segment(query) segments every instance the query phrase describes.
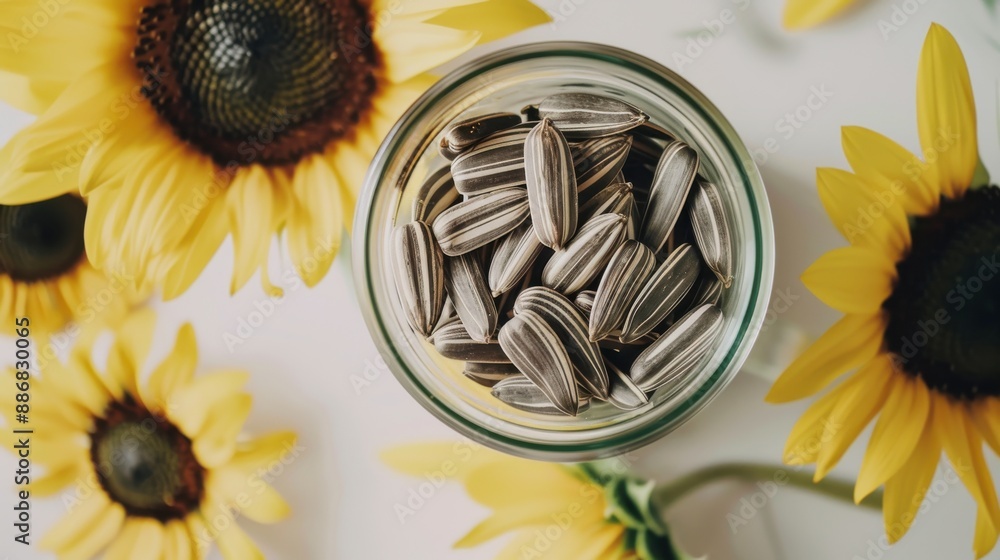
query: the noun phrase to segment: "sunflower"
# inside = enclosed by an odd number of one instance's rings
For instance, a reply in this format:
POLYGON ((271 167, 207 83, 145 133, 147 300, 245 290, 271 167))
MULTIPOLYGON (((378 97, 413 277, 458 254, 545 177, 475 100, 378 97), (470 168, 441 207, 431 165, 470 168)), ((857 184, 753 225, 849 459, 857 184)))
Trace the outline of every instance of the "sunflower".
MULTIPOLYGON (((496 560, 552 559, 593 560, 693 560, 674 545, 656 507, 654 497, 655 483, 623 474, 623 464, 587 463, 572 466, 514 458, 469 442, 409 444, 386 451, 382 456, 383 461, 395 470, 430 481, 449 478, 462 481, 471 499, 494 510, 491 516, 474 527, 453 546, 460 549, 475 547, 507 533, 515 533, 496 560)), ((401 503, 394 508, 401 522, 414 512, 401 503)))
POLYGON ((839 15, 858 2, 858 0, 787 0, 783 18, 784 26, 788 29, 800 30, 818 26, 839 15))
POLYGON ((870 421, 878 415, 855 487, 856 501, 885 484, 884 521, 890 543, 902 537, 914 521, 943 451, 979 506, 973 548, 979 558, 994 548, 1000 528, 1000 505, 984 458, 983 441, 1000 454, 1000 277, 1000 189, 987 184, 978 156, 976 112, 968 71, 960 48, 948 31, 934 23, 928 33, 920 59, 917 97, 918 125, 923 161, 879 133, 856 127, 843 128, 843 148, 854 173, 833 169, 818 169, 818 191, 829 216, 851 245, 825 254, 804 273, 802 281, 822 302, 846 314, 780 376, 766 398, 773 403, 787 402, 815 395, 848 371, 857 370, 814 404, 795 426, 785 448, 786 460, 793 464, 816 463, 816 480, 826 475, 870 421))
POLYGON ((14 325, 17 318, 28 318, 31 330, 45 346, 50 336, 65 329, 68 334, 73 335, 121 320, 130 307, 141 298, 130 289, 129 275, 124 271, 97 272, 85 258, 83 234, 87 205, 78 196, 66 194, 51 199, 20 205, 0 206, 0 319, 6 325, 14 325))
POLYGON ((168 300, 189 287, 230 233, 235 246, 231 291, 239 290, 259 269, 265 290, 276 293, 265 271, 272 236, 282 231, 296 271, 310 287, 321 281, 338 252, 344 227, 350 227, 355 200, 370 159, 395 120, 434 79, 426 72, 480 44, 549 20, 545 13, 526 0, 255 0, 235 3, 222 0, 81 0, 70 3, 29 0, 0 0, 0 30, 6 39, 0 45, 0 98, 28 110, 43 109, 36 122, 13 138, 9 147, 10 170, 0 182, 0 204, 23 204, 78 190, 89 199, 86 244, 90 260, 99 269, 122 265, 135 272, 138 286, 161 286, 168 300))
POLYGON ((2 413, 15 412, 18 401, 15 380, 29 382, 28 423, 13 424, 35 432, 27 436, 15 433, 5 447, 12 450, 19 438, 27 437, 32 460, 45 468, 45 475, 31 480, 27 487, 33 496, 50 496, 69 488, 61 497, 69 512, 40 540, 40 547, 53 551, 61 559, 88 560, 103 551, 107 559, 202 559, 214 542, 227 560, 248 560, 263 557, 235 520, 241 516, 260 523, 275 523, 289 514, 289 506, 266 480, 278 462, 287 464, 299 453, 294 434, 279 433, 246 442, 237 439, 251 406, 251 397, 240 390, 248 375, 233 370, 194 378, 197 356, 195 336, 190 325, 181 326, 171 353, 153 370, 144 388, 138 382, 151 340, 155 318, 145 310, 129 316, 118 331, 107 359, 106 373, 99 373, 87 348, 76 346, 67 364, 52 359, 43 367, 41 377, 10 371, 0 390, 2 413))

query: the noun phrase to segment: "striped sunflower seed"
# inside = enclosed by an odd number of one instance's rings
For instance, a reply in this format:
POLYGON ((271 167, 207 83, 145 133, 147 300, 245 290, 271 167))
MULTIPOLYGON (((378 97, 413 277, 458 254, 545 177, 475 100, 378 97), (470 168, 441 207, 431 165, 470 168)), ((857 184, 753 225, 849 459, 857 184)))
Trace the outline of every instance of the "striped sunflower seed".
POLYGON ((699 159, 697 152, 683 142, 675 141, 667 146, 658 163, 652 185, 641 233, 640 240, 655 252, 659 252, 664 246, 674 226, 682 212, 689 191, 698 169, 699 159))
POLYGON ((721 192, 715 184, 705 181, 700 181, 693 194, 689 206, 689 215, 696 242, 707 265, 717 276, 724 288, 730 288, 733 280, 733 260, 730 230, 723 205, 721 192))
POLYGON ((521 115, 505 112, 499 112, 467 118, 454 124, 443 134, 442 145, 447 144, 451 151, 459 153, 480 141, 493 134, 521 124, 521 115))
POLYGON ((492 387, 500 381, 513 377, 522 377, 518 369, 513 364, 507 363, 492 363, 466 362, 464 366, 463 373, 467 378, 487 387, 492 387))
POLYGON ((594 303, 594 299, 596 295, 596 291, 592 290, 585 290, 578 293, 577 294, 574 300, 574 304, 583 312, 586 317, 588 317, 592 311, 594 303))
POLYGON ((541 118, 551 118, 569 139, 583 139, 606 136, 621 133, 632 129, 647 121, 649 117, 637 108, 622 101, 588 93, 568 92, 552 95, 542 100, 538 107, 541 118))
MULTIPOLYGON (((496 398, 514 408, 528 412, 547 415, 565 415, 566 413, 553 404, 542 390, 526 377, 522 375, 517 375, 497 382, 494 386, 491 394, 496 398)), ((590 404, 590 396, 578 394, 577 414, 586 411, 590 404)))
POLYGON ((532 224, 539 240, 545 245, 555 249, 561 248, 575 233, 578 219, 577 188, 570 148, 565 138, 549 119, 544 119, 529 132, 524 144, 524 160, 527 189, 532 224))
POLYGON ((458 203, 441 213, 433 223, 434 233, 444 253, 450 256, 457 256, 474 250, 504 236, 525 221, 529 213, 527 194, 524 189, 510 188, 496 191, 458 203))
POLYGON ((631 197, 632 183, 613 183, 600 191, 580 206, 579 211, 579 221, 585 222, 595 216, 602 214, 620 214, 627 215, 625 211, 631 207, 631 202, 635 200, 631 197))
POLYGON ((517 313, 500 331, 498 339, 501 346, 506 354, 522 373, 536 385, 556 408, 568 415, 575 416, 579 408, 579 394, 572 364, 568 354, 552 327, 538 314, 528 309, 517 313))
POLYGON ((597 341, 606 337, 613 330, 621 327, 632 302, 656 267, 656 260, 652 251, 638 241, 626 240, 616 251, 605 270, 593 301, 593 306, 589 321, 589 335, 591 340, 597 341))
POLYGON ((585 202, 614 182, 621 171, 627 159, 632 142, 632 137, 621 135, 586 140, 576 145, 573 150, 573 165, 580 201, 585 202))
POLYGON ((622 410, 634 410, 646 405, 650 402, 645 392, 638 388, 628 375, 615 365, 611 360, 605 359, 606 370, 608 370, 610 379, 610 392, 608 400, 614 406, 622 410))
POLYGON ((527 289, 522 292, 515 303, 514 310, 516 314, 528 311, 534 312, 543 318, 554 330, 576 369, 578 383, 589 392, 599 398, 606 398, 608 393, 608 377, 603 365, 598 345, 588 339, 586 317, 570 300, 556 291, 544 287, 536 286, 527 289))
POLYGON ((522 280, 532 267, 544 247, 538 239, 531 222, 526 220, 500 242, 493 256, 489 271, 489 286, 492 293, 495 297, 512 289, 522 280))
POLYGON ((544 268, 542 278, 543 285, 563 293, 573 293, 586 288, 601 272, 624 239, 627 227, 627 218, 619 214, 606 214, 593 217, 581 226, 577 234, 568 244, 553 255, 544 268))
POLYGON ((458 316, 451 298, 447 297, 446 298, 440 317, 435 326, 429 340, 433 341, 434 334, 443 326, 450 323, 455 320, 458 316))
POLYGON ((645 163, 655 166, 667 145, 677 139, 672 134, 661 127, 647 121, 635 129, 631 131, 633 138, 633 145, 630 154, 630 158, 634 157, 645 163))
POLYGON ((392 236, 391 247, 391 268, 398 294, 408 323, 414 331, 425 337, 430 335, 438 321, 445 303, 444 258, 430 228, 424 222, 413 222, 395 228, 392 236))
POLYGON ((530 130, 531 124, 522 124, 515 127, 493 134, 475 146, 457 156, 451 164, 451 170, 457 189, 461 194, 475 196, 510 187, 523 187, 525 183, 524 152, 524 143, 530 130))
POLYGON ((685 243, 671 254, 646 281, 627 314, 622 330, 621 341, 631 342, 650 332, 674 310, 698 279, 700 271, 700 260, 694 247, 685 243))
POLYGON ((461 152, 453 151, 445 138, 441 138, 439 145, 439 152, 441 156, 450 161, 452 161, 457 158, 461 152))
POLYGON ((456 311, 471 338, 479 342, 487 342, 494 336, 498 321, 498 315, 494 299, 487 286, 481 262, 473 252, 455 257, 446 257, 445 262, 445 281, 448 293, 455 306, 456 311))
POLYGON ((653 332, 648 333, 637 339, 629 342, 622 342, 620 338, 622 331, 612 331, 607 338, 602 339, 598 343, 601 349, 622 352, 626 351, 634 352, 636 348, 643 348, 656 341, 659 335, 653 332))
POLYGON ((442 212, 453 205, 459 199, 459 193, 455 189, 454 182, 448 167, 443 168, 430 175, 420 187, 413 202, 412 212, 414 220, 430 224, 442 212))
POLYGON ((433 342, 436 349, 443 357, 456 360, 480 362, 485 363, 510 363, 511 361, 506 355, 500 345, 495 340, 487 343, 476 341, 471 338, 461 320, 457 319, 437 329, 434 335, 433 342))
POLYGON ((703 359, 710 351, 715 341, 723 330, 724 318, 722 311, 716 306, 705 305, 691 311, 671 327, 667 332, 640 354, 630 369, 630 376, 637 387, 646 392, 651 392, 667 384, 684 378, 698 367, 703 359))

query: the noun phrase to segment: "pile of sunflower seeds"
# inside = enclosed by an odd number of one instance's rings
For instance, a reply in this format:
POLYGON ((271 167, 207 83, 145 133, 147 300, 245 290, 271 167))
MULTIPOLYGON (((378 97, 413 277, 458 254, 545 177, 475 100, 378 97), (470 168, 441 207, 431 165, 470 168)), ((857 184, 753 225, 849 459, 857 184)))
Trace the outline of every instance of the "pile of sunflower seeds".
POLYGON ((392 273, 410 328, 432 341, 441 356, 465 362, 464 375, 492 389, 492 396, 517 409, 542 414, 578 415, 596 399, 628 411, 648 405, 652 392, 682 387, 697 371, 723 329, 724 317, 718 303, 733 280, 733 251, 720 188, 698 176, 699 154, 629 103, 585 93, 560 93, 524 109, 522 117, 512 113, 485 114, 453 123, 441 137, 440 152, 451 163, 432 173, 419 189, 412 207, 413 221, 394 229, 391 249, 392 273))

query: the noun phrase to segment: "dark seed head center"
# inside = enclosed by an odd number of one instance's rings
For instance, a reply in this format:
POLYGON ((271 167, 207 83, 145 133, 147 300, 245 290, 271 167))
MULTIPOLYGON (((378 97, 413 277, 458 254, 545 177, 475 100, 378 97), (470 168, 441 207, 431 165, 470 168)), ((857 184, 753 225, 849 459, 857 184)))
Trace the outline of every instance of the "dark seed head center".
POLYGON ((86 214, 86 204, 77 196, 63 195, 53 199, 24 205, 0 206, 0 271, 17 281, 30 282, 55 278, 75 268, 84 257, 84 222, 86 214))
POLYGON ((204 470, 194 456, 190 440, 173 425, 161 418, 156 417, 129 398, 124 402, 113 403, 96 423, 92 436, 91 457, 100 483, 111 498, 123 506, 130 515, 154 518, 163 521, 182 518, 199 507, 204 491, 204 470))
POLYGON ((940 210, 935 215, 914 219, 911 227, 913 243, 910 254, 897 265, 899 280, 893 294, 883 305, 891 317, 885 337, 888 349, 898 356, 904 370, 923 379, 929 387, 959 398, 970 399, 985 395, 1000 396, 1000 187, 987 187, 969 191, 961 200, 942 199, 940 210))
POLYGON ((346 133, 368 109, 374 89, 378 57, 370 35, 368 7, 358 0, 154 0, 142 12, 138 29, 138 40, 133 56, 144 79, 143 93, 180 138, 190 142, 221 165, 261 163, 267 165, 293 164, 306 155, 322 151, 328 142, 346 133))

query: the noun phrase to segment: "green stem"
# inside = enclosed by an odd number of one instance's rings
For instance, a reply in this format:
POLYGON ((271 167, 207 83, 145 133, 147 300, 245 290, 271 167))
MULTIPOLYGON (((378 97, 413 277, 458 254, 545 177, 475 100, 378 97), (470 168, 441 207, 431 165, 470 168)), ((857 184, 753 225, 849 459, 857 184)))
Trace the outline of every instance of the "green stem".
MULTIPOLYGON (((653 499, 663 509, 670 507, 687 494, 718 480, 732 478, 750 482, 772 481, 781 486, 792 486, 847 502, 853 503, 854 481, 827 478, 817 483, 813 482, 810 473, 791 470, 785 467, 761 464, 739 463, 728 463, 705 468, 684 476, 670 483, 658 486, 654 491, 653 499)), ((883 493, 879 489, 864 499, 859 505, 876 510, 882 510, 883 493)))

